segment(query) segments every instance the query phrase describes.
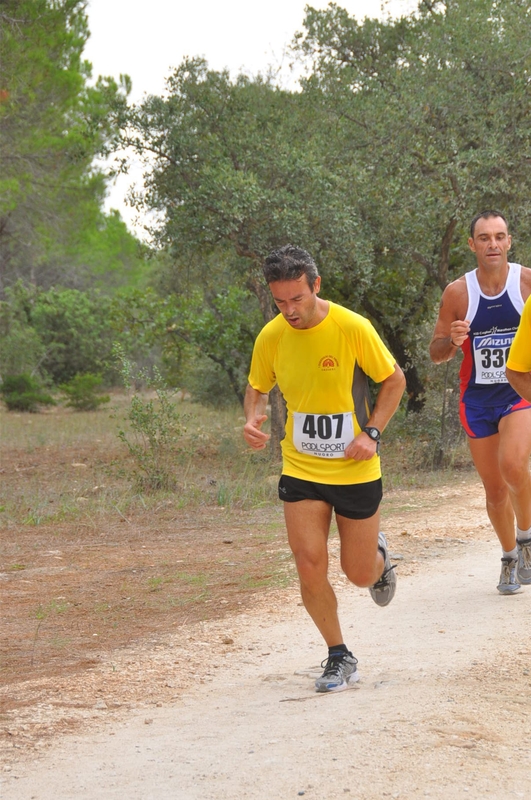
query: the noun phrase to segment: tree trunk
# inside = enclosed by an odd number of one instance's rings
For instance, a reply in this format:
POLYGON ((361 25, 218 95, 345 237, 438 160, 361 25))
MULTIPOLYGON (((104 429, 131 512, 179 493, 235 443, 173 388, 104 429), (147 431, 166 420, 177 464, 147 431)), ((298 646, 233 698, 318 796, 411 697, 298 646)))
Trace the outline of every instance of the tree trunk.
POLYGON ((406 389, 408 397, 407 412, 417 413, 421 411, 425 404, 425 388, 417 369, 411 358, 403 339, 402 331, 387 324, 385 315, 364 297, 362 304, 365 310, 378 322, 378 326, 384 335, 389 348, 403 371, 406 379, 406 389))
POLYGON ((408 398, 407 407, 407 413, 417 413, 421 411, 425 404, 425 387, 419 375, 418 371, 409 354, 402 340, 401 332, 391 329, 382 327, 390 349, 404 373, 406 380, 406 390, 408 398))

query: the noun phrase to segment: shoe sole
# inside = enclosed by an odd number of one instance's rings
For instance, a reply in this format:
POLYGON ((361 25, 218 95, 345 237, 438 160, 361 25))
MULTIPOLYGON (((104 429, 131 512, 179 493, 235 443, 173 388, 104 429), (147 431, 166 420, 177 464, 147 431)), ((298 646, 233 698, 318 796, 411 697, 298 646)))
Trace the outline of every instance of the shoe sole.
POLYGON ((316 693, 336 693, 351 688, 354 684, 358 682, 360 678, 358 670, 350 675, 348 679, 338 686, 332 688, 324 687, 321 688, 316 685, 316 693))
POLYGON ((529 577, 522 577, 522 576, 518 574, 518 570, 517 569, 516 575, 517 579, 520 584, 527 585, 531 585, 531 576, 529 577))
POLYGON ((513 595, 521 591, 521 586, 517 586, 519 587, 511 588, 505 588, 501 589, 497 587, 498 592, 502 595, 508 596, 513 595))

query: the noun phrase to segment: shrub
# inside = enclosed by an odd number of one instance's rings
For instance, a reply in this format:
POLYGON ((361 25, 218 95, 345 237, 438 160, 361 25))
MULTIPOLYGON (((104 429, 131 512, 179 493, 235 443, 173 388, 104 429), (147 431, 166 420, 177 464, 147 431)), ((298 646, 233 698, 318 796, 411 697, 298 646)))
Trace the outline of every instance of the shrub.
POLYGON ((154 368, 154 378, 149 377, 142 369, 134 376, 132 366, 119 346, 115 346, 115 353, 121 365, 121 374, 125 387, 130 389, 135 382, 142 382, 156 395, 156 399, 145 399, 136 393, 131 397, 131 405, 127 415, 130 430, 119 429, 118 436, 128 449, 135 462, 134 478, 138 488, 144 491, 170 490, 175 488, 177 483, 175 473, 177 459, 184 453, 183 438, 186 432, 185 419, 178 411, 172 399, 173 391, 168 389, 159 372, 154 368))
POLYGON ((56 404, 55 400, 49 394, 45 393, 39 382, 28 374, 24 373, 19 375, 9 375, 4 378, 0 387, 0 394, 4 403, 9 411, 17 411, 34 413, 38 411, 40 406, 56 404))
POLYGON ((77 411, 89 411, 96 410, 101 404, 108 403, 110 399, 109 395, 102 395, 98 394, 98 390, 102 383, 102 376, 90 373, 84 374, 77 374, 70 382, 61 384, 59 388, 63 394, 67 397, 66 405, 77 411))
POLYGON ((31 311, 31 324, 38 334, 46 352, 39 367, 46 373, 54 384, 68 383, 77 375, 86 372, 106 374, 110 369, 112 358, 112 343, 114 335, 111 324, 110 299, 94 291, 83 292, 72 289, 52 289, 38 294, 31 311))

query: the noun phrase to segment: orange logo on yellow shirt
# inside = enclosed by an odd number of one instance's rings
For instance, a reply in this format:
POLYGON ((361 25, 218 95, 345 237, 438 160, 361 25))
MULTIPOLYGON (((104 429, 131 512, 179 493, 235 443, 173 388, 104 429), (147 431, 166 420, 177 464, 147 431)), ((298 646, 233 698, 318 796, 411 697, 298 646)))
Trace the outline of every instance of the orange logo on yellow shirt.
POLYGON ((319 363, 319 367, 323 370, 332 370, 336 369, 339 365, 337 360, 334 356, 328 355, 320 359, 319 363))

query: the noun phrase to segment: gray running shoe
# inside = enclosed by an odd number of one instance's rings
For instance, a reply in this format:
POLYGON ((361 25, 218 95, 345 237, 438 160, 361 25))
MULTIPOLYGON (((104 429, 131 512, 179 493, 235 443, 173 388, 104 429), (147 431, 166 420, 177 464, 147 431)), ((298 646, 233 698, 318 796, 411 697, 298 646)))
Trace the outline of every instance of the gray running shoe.
POLYGON ((384 557, 384 570, 378 581, 369 588, 370 593, 375 603, 382 607, 388 605, 393 598, 396 590, 397 577, 394 571, 396 565, 391 565, 388 553, 387 543, 385 535, 379 531, 378 540, 378 546, 384 557))
POLYGON ((323 661, 321 665, 324 669, 323 674, 315 682, 316 691, 321 693, 326 692, 336 692, 344 690, 359 680, 359 674, 357 670, 357 659, 350 653, 339 651, 330 653, 328 658, 323 661))
POLYGON ((517 579, 520 584, 526 585, 531 584, 531 538, 520 541, 517 541, 518 555, 518 560, 516 574, 517 579))
POLYGON ((509 595, 513 594, 519 591, 521 587, 516 578, 517 560, 509 557, 502 557, 501 561, 502 565, 500 577, 500 581, 497 587, 498 591, 502 594, 509 595))

